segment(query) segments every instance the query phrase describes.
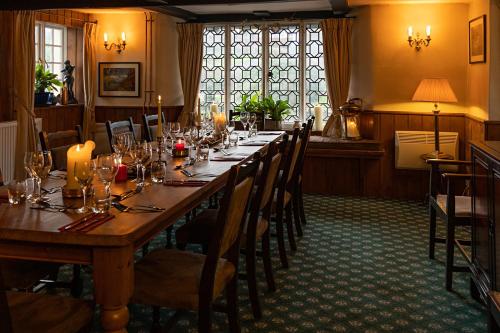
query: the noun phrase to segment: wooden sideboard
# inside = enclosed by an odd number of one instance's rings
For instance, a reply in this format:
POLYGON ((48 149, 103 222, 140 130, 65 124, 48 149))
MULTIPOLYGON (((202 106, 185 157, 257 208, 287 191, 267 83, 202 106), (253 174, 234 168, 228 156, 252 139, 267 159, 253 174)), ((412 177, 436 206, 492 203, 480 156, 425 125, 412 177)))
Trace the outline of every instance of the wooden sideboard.
POLYGON ((477 142, 471 142, 471 156, 473 173, 472 182, 472 209, 473 213, 472 228, 472 248, 471 267, 472 277, 477 295, 483 302, 488 304, 492 314, 490 318, 490 330, 498 333, 495 317, 500 318, 496 312, 498 308, 498 302, 495 298, 500 287, 500 266, 498 262, 500 258, 497 254, 500 250, 500 141, 487 141, 483 143, 477 142))

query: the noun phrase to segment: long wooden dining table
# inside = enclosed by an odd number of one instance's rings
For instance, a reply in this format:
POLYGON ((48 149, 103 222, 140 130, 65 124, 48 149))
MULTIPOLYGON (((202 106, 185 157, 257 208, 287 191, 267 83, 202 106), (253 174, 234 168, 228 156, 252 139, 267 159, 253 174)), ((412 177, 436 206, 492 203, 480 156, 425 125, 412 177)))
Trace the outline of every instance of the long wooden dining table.
MULTIPOLYGON (((144 187, 142 191, 121 202, 128 206, 144 204, 166 208, 162 211, 142 214, 121 212, 112 207, 111 212, 116 217, 86 233, 70 232, 59 232, 59 228, 81 218, 80 214, 35 209, 31 209, 30 204, 10 205, 5 203, 0 205, 0 258, 42 261, 55 263, 93 265, 94 301, 100 305, 100 311, 102 329, 106 332, 126 332, 129 319, 128 303, 134 289, 134 252, 212 195, 224 187, 231 166, 246 161, 200 161, 187 168, 195 177, 189 178, 174 167, 182 164, 183 160, 167 157, 167 179, 176 180, 200 179, 209 181, 202 187, 167 186, 162 184, 154 184, 144 187)), ((249 159, 254 152, 266 150, 268 146, 265 142, 277 141, 283 134, 275 133, 260 133, 254 140, 260 142, 264 145, 243 145, 226 149, 230 156, 239 154, 247 155, 249 159)), ((112 193, 121 193, 136 187, 135 183, 112 184, 112 193)), ((64 185, 65 180, 49 178, 42 186, 51 187, 64 185)), ((51 203, 63 204, 64 200, 60 192, 49 195, 51 203)), ((225 156, 221 151, 215 153, 210 149, 211 156, 225 156)))

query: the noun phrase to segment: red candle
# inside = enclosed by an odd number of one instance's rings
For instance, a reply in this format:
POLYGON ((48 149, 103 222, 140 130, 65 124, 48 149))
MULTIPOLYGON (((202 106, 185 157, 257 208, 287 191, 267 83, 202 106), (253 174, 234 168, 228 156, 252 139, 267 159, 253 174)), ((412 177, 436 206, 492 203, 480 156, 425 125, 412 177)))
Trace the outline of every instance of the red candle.
POLYGON ((175 149, 178 151, 183 151, 185 148, 184 142, 181 141, 183 140, 178 140, 176 144, 175 145, 175 149))
POLYGON ((120 164, 118 168, 118 171, 115 177, 115 182, 122 182, 127 181, 128 177, 127 170, 127 166, 123 164, 120 164))

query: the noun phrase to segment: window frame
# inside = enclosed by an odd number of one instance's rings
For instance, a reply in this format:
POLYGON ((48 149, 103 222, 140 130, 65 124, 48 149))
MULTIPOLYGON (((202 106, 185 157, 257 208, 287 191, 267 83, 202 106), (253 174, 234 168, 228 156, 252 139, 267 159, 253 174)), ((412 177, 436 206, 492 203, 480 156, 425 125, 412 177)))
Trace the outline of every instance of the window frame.
MULTIPOLYGON (((306 73, 307 62, 306 45, 307 31, 306 26, 312 24, 319 25, 319 20, 289 20, 285 21, 269 21, 264 23, 257 21, 247 21, 240 23, 230 22, 208 23, 204 27, 224 27, 224 96, 220 102, 223 103, 223 109, 227 112, 233 107, 231 104, 231 90, 230 86, 231 76, 231 36, 230 32, 232 27, 237 26, 256 26, 260 28, 262 35, 262 64, 263 78, 259 93, 263 96, 268 96, 270 88, 270 83, 267 75, 270 67, 269 51, 270 47, 269 40, 269 29, 274 26, 284 26, 297 25, 299 29, 298 35, 299 37, 299 62, 298 73, 299 77, 298 112, 299 120, 303 121, 313 114, 313 111, 308 109, 306 73)), ((331 104, 327 95, 327 104, 322 104, 324 111, 324 119, 327 119, 331 113, 331 104)), ((204 106, 212 101, 204 101, 204 106)))
MULTIPOLYGON (((45 38, 45 27, 62 30, 62 42, 61 49, 62 47, 61 63, 61 68, 64 68, 64 61, 66 60, 67 56, 68 43, 67 36, 67 28, 66 26, 49 22, 40 21, 36 21, 34 27, 38 27, 38 43, 35 43, 35 57, 38 52, 38 59, 34 59, 36 63, 41 62, 45 65, 49 64, 59 64, 59 62, 52 61, 48 63, 45 58, 45 49, 46 45, 45 38)), ((62 81, 62 73, 53 73, 58 75, 58 79, 62 81)), ((56 46, 52 44, 47 46, 55 47, 56 46)), ((36 28, 34 33, 36 34, 36 28)))

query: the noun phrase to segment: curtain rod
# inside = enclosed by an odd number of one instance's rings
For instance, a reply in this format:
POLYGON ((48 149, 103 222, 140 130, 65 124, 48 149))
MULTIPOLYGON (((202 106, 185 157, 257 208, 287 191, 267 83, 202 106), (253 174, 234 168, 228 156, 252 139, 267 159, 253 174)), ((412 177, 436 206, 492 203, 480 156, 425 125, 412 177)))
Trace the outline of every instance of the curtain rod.
MULTIPOLYGON (((261 20, 252 20, 230 21, 226 21, 212 22, 214 21, 204 22, 191 21, 183 22, 178 22, 175 24, 198 23, 203 24, 207 26, 222 25, 233 25, 237 24, 246 25, 263 25, 268 24, 270 25, 275 24, 298 23, 302 22, 306 23, 310 22, 312 23, 316 23, 327 18, 322 18, 296 19, 290 18, 288 19, 261 20)), ((347 16, 343 17, 331 17, 336 18, 354 19, 358 18, 355 16, 347 16)))
POLYGON ((93 23, 97 24, 99 22, 96 20, 92 21, 90 20, 86 20, 77 18, 67 17, 64 15, 60 15, 62 14, 48 12, 41 10, 37 10, 34 12, 50 15, 60 17, 67 19, 79 21, 86 23, 93 23))

